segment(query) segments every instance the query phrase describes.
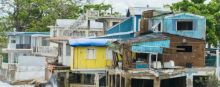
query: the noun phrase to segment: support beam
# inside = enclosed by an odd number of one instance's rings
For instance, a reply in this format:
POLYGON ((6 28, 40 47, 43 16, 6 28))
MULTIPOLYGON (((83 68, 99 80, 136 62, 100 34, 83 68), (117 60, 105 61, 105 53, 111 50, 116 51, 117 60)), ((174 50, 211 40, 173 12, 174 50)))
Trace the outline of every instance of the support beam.
POLYGON ((155 87, 160 87, 160 79, 159 78, 155 78, 153 82, 154 86, 155 87))
POLYGON ((115 79, 114 77, 115 81, 114 79, 115 82, 113 83, 115 83, 114 86, 115 87, 117 87, 117 74, 114 75, 115 79))
POLYGON ((113 85, 114 81, 113 83, 114 79, 113 81, 113 75, 111 75, 111 86, 109 87, 114 87, 114 83, 113 85))
POLYGON ((126 77, 125 80, 125 87, 131 87, 131 78, 126 77))
POLYGON ((120 87, 122 87, 122 78, 121 74, 119 74, 120 80, 120 87))
POLYGON ((65 82, 63 83, 65 83, 65 87, 69 87, 69 80, 68 82, 69 76, 69 72, 66 72, 65 78, 65 82))
POLYGON ((95 75, 95 84, 96 86, 94 87, 99 87, 99 74, 97 72, 95 75))
POLYGON ((193 87, 193 75, 192 74, 188 74, 186 78, 186 87, 193 87))
MULTIPOLYGON (((219 66, 220 65, 220 59, 219 59, 220 57, 219 54, 220 54, 219 49, 216 50, 216 77, 218 78, 218 80, 220 80, 220 76, 219 76, 220 75, 220 66, 219 66)), ((219 48, 219 47, 218 47, 219 48)))
POLYGON ((151 67, 151 61, 152 63, 151 58, 152 54, 149 54, 149 70, 151 67))
POLYGON ((66 59, 65 61, 66 57, 66 46, 67 42, 65 42, 67 41, 63 42, 63 53, 62 60, 62 64, 66 64, 66 59))
POLYGON ((111 87, 111 81, 110 83, 111 76, 107 74, 107 79, 108 77, 107 82, 107 86, 105 87, 111 87))

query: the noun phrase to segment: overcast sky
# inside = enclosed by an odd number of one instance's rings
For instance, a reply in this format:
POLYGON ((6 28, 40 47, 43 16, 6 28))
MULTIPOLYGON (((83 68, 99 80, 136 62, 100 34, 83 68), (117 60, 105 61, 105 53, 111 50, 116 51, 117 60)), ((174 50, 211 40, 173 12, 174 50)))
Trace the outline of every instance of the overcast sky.
POLYGON ((103 3, 111 4, 113 6, 114 10, 115 11, 116 11, 120 12, 124 14, 125 13, 127 8, 130 7, 143 7, 149 5, 151 7, 163 7, 161 6, 169 4, 171 5, 173 3, 178 2, 183 0, 94 0, 95 3, 100 3, 105 2, 103 3))

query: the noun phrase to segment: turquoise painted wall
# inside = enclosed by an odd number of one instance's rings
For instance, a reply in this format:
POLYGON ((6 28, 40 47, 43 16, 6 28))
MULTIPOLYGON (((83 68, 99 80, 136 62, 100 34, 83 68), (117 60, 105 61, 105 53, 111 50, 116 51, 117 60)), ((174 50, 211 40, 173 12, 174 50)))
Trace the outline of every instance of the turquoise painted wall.
MULTIPOLYGON (((120 23, 114 26, 107 30, 107 35, 119 33, 132 32, 137 32, 139 27, 139 20, 141 17, 141 15, 137 15, 135 16, 131 16, 126 19, 120 23)), ((130 33, 128 34, 124 34, 109 36, 103 37, 106 38, 112 38, 127 39, 132 38, 136 35, 134 33, 130 33)))
POLYGON ((130 49, 134 52, 143 53, 162 53, 163 52, 163 48, 169 48, 170 46, 170 40, 162 40, 160 41, 156 41, 148 42, 144 42, 132 44, 132 49, 130 49))
POLYGON ((178 15, 165 16, 163 22, 163 32, 167 32, 167 33, 179 35, 189 37, 200 39, 204 39, 205 41, 206 34, 205 36, 206 32, 206 19, 204 17, 200 16, 193 15, 191 14, 183 13, 178 15), (177 21, 179 21, 180 20, 192 20, 193 22, 193 30, 181 30, 181 31, 176 29, 177 21))
POLYGON ((126 32, 133 31, 133 27, 134 23, 133 25, 134 21, 134 17, 130 17, 126 19, 122 22, 114 26, 107 30, 107 34, 112 34, 122 32, 126 32))

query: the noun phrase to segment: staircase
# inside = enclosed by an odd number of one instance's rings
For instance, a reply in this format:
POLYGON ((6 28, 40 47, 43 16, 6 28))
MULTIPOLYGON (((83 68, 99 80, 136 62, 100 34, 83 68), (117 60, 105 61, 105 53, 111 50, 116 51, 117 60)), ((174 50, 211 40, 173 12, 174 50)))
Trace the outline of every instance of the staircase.
POLYGON ((76 31, 77 31, 77 30, 80 26, 81 25, 87 21, 87 19, 86 15, 82 14, 84 15, 82 15, 79 17, 78 18, 69 28, 65 29, 63 29, 62 34, 62 36, 73 36, 73 32, 76 31))
POLYGON ((84 14, 82 14, 82 15, 78 17, 76 21, 68 28, 70 29, 76 29, 85 22, 87 21, 87 16, 84 14))
MULTIPOLYGON (((73 37, 73 34, 77 33, 75 32, 80 32, 80 34, 84 35, 84 33, 86 34, 86 32, 84 32, 77 31, 79 29, 80 25, 81 25, 86 22, 89 20, 87 19, 94 19, 98 17, 99 16, 97 11, 88 11, 84 14, 83 14, 77 18, 77 19, 69 28, 65 29, 64 28, 62 32, 61 30, 63 36, 69 36, 73 37)), ((86 36, 81 36, 84 37, 86 36)))

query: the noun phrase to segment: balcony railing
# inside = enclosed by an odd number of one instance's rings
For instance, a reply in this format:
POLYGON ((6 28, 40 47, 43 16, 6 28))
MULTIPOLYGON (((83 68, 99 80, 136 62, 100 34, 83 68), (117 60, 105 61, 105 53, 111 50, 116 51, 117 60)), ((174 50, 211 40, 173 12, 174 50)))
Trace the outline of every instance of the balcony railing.
POLYGON ((16 49, 30 49, 31 47, 31 45, 29 44, 16 44, 16 49))
POLYGON ((45 56, 56 57, 58 54, 58 48, 57 47, 47 46, 39 46, 37 47, 33 47, 33 53, 39 55, 45 56))
POLYGON ((54 32, 60 32, 58 33, 54 33, 53 37, 54 35, 54 37, 65 36, 77 38, 88 37, 93 37, 102 35, 105 33, 101 30, 103 29, 92 29, 88 30, 84 29, 79 30, 69 29, 55 29, 54 32))
POLYGON ((9 72, 11 70, 16 70, 17 66, 17 64, 15 63, 8 63, 8 68, 9 72))

